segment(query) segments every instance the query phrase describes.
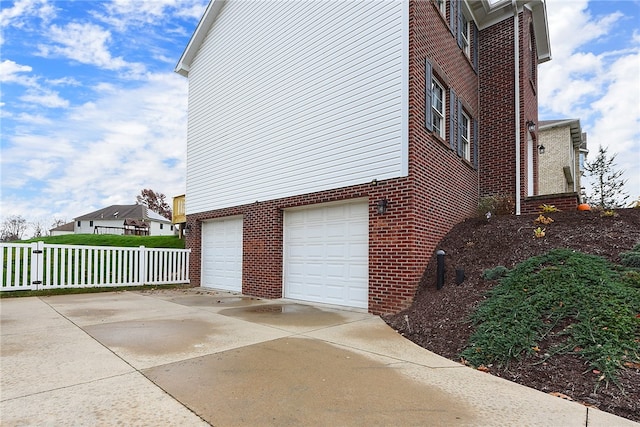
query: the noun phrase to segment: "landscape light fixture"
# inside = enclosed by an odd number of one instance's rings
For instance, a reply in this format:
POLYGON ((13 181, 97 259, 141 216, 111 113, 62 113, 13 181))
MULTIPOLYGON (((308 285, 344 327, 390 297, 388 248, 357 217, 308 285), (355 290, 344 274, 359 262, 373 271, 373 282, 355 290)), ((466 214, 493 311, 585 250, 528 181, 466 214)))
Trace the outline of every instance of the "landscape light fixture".
POLYGON ((388 205, 388 201, 385 199, 383 199, 378 201, 376 206, 378 215, 379 214, 382 215, 386 213, 388 205))
POLYGON ((544 154, 545 150, 545 146, 541 144, 537 146, 539 153, 540 154, 544 154))

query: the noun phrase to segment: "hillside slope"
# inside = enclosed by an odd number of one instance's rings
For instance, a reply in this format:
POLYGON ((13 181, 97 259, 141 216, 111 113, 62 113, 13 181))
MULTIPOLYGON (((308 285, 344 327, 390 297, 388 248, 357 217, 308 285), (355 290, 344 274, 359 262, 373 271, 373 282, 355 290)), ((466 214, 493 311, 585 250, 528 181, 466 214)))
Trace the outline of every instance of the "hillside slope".
MULTIPOLYGON (((621 209, 612 217, 604 217, 595 212, 563 212, 544 214, 553 219, 553 223, 540 226, 546 230, 543 238, 534 238, 534 221, 538 215, 508 216, 495 216, 489 220, 473 218, 455 226, 441 242, 438 248, 445 251, 446 276, 444 288, 436 291, 436 267, 435 256, 428 264, 413 305, 404 311, 384 319, 394 328, 417 344, 452 360, 460 361, 460 353, 465 347, 473 329, 469 316, 485 297, 485 293, 499 282, 481 279, 483 271, 500 265, 511 269, 517 264, 531 257, 543 254, 554 248, 565 248, 603 257, 615 263, 620 263, 619 253, 631 250, 640 240, 640 209, 621 209), (464 269, 465 281, 456 285, 455 269, 464 269)), ((570 354, 554 356, 543 363, 534 364, 532 360, 515 362, 506 369, 488 368, 492 374, 550 393, 560 393, 572 399, 640 422, 640 369, 624 369, 620 378, 620 388, 612 384, 594 390, 594 382, 597 377, 579 357, 570 354)))

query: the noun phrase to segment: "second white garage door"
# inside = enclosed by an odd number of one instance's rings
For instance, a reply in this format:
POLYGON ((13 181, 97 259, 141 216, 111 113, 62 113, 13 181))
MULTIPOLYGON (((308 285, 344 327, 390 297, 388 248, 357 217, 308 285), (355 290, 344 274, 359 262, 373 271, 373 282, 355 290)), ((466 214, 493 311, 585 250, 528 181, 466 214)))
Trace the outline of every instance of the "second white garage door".
POLYGON ((232 291, 242 292, 242 261, 243 221, 242 217, 231 217, 202 223, 202 238, 201 242, 202 258, 201 286, 232 291))
POLYGON ((296 210, 284 211, 284 296, 293 299, 363 308, 368 308, 368 205, 366 200, 352 203, 329 204, 296 210))

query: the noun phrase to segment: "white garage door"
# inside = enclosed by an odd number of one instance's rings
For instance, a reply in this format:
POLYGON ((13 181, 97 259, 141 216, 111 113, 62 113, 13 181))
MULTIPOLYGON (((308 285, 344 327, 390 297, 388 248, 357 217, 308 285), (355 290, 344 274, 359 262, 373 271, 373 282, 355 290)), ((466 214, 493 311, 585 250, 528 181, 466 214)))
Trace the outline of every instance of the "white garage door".
POLYGON ((284 296, 293 299, 363 308, 368 308, 368 205, 366 201, 354 203, 326 204, 304 209, 286 211, 284 215, 284 296))
POLYGON ((242 217, 232 217, 202 223, 202 241, 201 286, 232 291, 242 292, 242 258, 243 222, 242 217))

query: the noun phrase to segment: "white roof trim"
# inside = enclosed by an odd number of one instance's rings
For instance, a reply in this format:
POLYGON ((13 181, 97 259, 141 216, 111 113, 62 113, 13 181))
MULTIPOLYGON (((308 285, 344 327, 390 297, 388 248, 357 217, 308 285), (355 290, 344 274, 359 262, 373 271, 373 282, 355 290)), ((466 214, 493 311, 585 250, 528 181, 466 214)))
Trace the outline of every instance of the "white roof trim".
MULTIPOLYGON (((504 20, 513 17, 514 12, 512 2, 505 0, 465 0, 465 4, 471 15, 479 30, 483 30, 504 20)), ((541 64, 551 59, 551 54, 546 6, 544 0, 516 0, 516 4, 519 12, 524 6, 532 11, 533 17, 533 23, 536 40, 538 60, 541 64)))
POLYGON ((191 63, 213 23, 216 19, 225 3, 225 0, 211 0, 206 9, 188 44, 183 53, 174 70, 174 71, 183 76, 187 77, 190 70, 191 63))

